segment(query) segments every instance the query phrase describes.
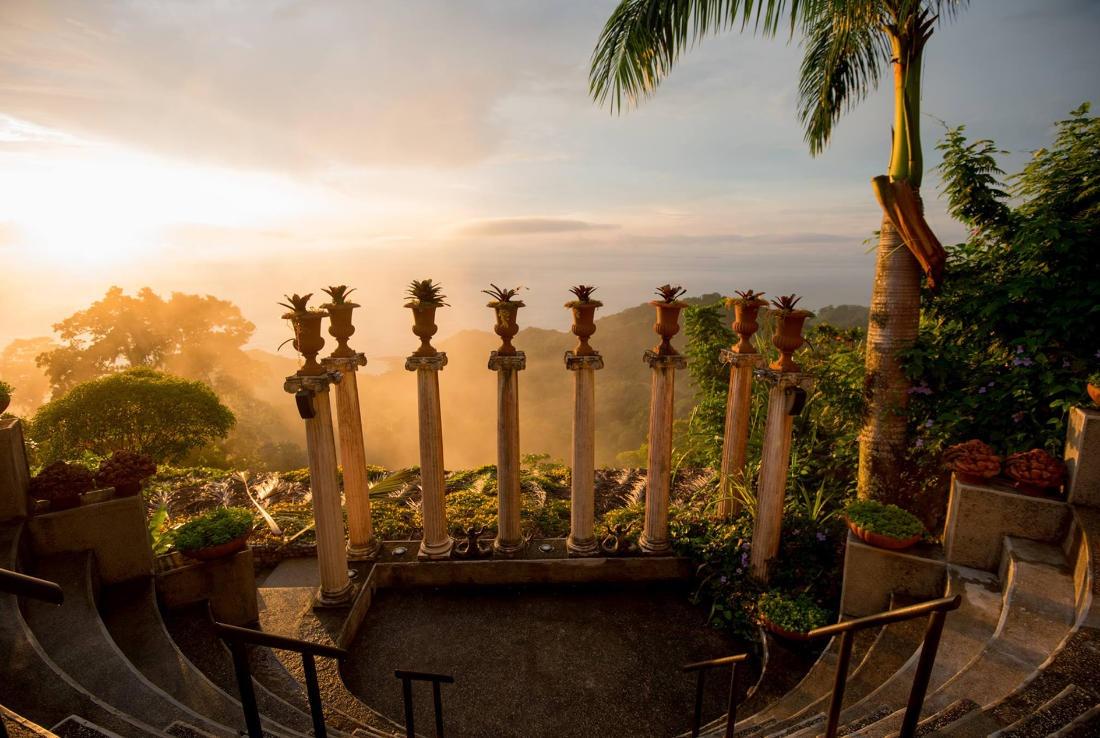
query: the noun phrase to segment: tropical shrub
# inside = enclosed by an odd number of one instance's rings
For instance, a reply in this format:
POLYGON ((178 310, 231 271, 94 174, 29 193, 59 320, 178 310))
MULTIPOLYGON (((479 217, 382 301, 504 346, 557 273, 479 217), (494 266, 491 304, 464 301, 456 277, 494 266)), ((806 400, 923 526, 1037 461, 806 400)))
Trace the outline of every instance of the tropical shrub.
POLYGON ((227 543, 251 531, 254 524, 252 512, 244 508, 220 508, 195 518, 179 527, 174 534, 174 544, 177 549, 184 552, 198 550, 227 543))
POLYGON ((760 615, 772 624, 781 629, 797 633, 805 633, 830 623, 830 612, 819 605, 807 594, 790 595, 779 591, 770 591, 761 594, 757 601, 757 608, 760 615))
POLYGON ((469 528, 483 529, 488 533, 495 533, 497 526, 497 499, 495 495, 487 495, 480 491, 469 489, 465 489, 449 493, 445 497, 445 505, 448 525, 454 530, 464 531, 469 528))
POLYGON ((873 500, 857 500, 848 504, 845 510, 845 515, 850 523, 867 531, 892 538, 905 539, 924 533, 924 525, 917 517, 893 504, 886 504, 873 500))

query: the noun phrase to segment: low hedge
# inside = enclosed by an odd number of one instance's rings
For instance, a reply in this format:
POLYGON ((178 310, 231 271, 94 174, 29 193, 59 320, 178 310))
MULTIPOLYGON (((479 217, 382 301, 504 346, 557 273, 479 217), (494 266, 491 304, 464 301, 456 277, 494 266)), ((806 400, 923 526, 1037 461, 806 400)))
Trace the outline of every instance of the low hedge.
POLYGON ((774 625, 785 630, 797 633, 805 633, 829 623, 830 617, 829 611, 818 605, 808 594, 790 595, 775 591, 762 593, 757 601, 758 612, 774 625))
POLYGON ((885 504, 872 500, 859 500, 849 503, 845 510, 846 517, 851 524, 873 533, 899 539, 906 539, 916 535, 924 535, 924 526, 917 517, 893 504, 885 504))
POLYGON ((175 531, 174 544, 179 551, 193 551, 223 544, 233 540, 250 531, 254 524, 254 518, 250 510, 243 508, 220 508, 187 522, 175 531))

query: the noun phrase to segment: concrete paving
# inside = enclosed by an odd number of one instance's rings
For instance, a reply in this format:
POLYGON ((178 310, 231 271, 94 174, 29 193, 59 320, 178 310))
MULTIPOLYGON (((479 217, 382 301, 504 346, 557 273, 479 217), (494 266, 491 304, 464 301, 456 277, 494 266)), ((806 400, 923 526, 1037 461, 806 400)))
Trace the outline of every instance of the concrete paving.
MULTIPOLYGON (((394 668, 453 674, 457 683, 442 687, 446 733, 449 738, 467 736, 520 737, 622 736, 666 738, 689 729, 694 701, 694 677, 679 672, 681 664, 741 652, 746 647, 707 625, 705 610, 692 606, 682 585, 599 587, 577 585, 470 589, 384 590, 378 593, 343 666, 343 676, 351 692, 387 716, 403 724, 401 689, 394 668)), ((720 669, 708 680, 704 704, 704 723, 724 713, 729 671, 720 669)), ((417 732, 432 733, 430 684, 414 685, 417 732)), ((744 687, 754 682, 755 674, 744 673, 740 680, 744 687)))

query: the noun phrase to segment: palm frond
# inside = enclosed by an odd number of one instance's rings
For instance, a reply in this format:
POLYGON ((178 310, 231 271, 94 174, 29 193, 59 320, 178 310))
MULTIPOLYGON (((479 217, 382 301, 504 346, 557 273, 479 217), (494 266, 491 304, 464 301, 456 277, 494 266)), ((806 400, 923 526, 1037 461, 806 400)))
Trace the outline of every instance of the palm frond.
POLYGON ((403 490, 409 482, 418 477, 419 473, 417 469, 406 468, 391 473, 371 485, 369 495, 372 498, 388 497, 403 490))

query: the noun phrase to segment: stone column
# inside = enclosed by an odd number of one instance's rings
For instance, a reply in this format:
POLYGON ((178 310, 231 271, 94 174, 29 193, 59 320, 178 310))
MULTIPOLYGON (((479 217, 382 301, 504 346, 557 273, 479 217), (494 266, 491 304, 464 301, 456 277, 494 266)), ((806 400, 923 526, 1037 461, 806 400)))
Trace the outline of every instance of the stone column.
POLYGON ((593 556, 600 553, 594 530, 595 415, 595 371, 603 368, 604 364, 601 355, 579 356, 570 351, 565 354, 565 367, 575 374, 574 412, 572 431, 573 443, 571 465, 571 513, 570 532, 566 542, 567 551, 570 556, 593 556))
POLYGON ((756 375, 770 386, 766 424, 757 494, 757 510, 751 546, 750 570, 754 578, 766 583, 770 563, 778 553, 789 463, 793 417, 800 412, 805 392, 811 384, 811 378, 801 373, 788 373, 765 369, 756 370, 756 375))
POLYGON ((287 392, 295 395, 300 413, 305 421, 312 501, 316 526, 317 552, 320 575, 320 589, 318 604, 324 606, 339 606, 349 603, 353 588, 349 579, 343 517, 337 475, 337 464, 329 392, 329 385, 340 381, 339 372, 317 375, 294 375, 287 378, 283 386, 287 392))
POLYGON ((447 363, 445 352, 439 352, 433 356, 408 356, 404 368, 417 373, 418 405, 423 527, 424 531, 418 557, 422 560, 441 560, 450 558, 454 540, 449 536, 446 521, 444 498, 445 489, 440 396, 438 374, 447 363))
POLYGON ((761 363, 759 354, 738 353, 723 349, 721 353, 722 362, 730 364, 730 379, 725 419, 723 449, 721 462, 718 510, 719 518, 729 520, 739 513, 741 506, 735 494, 736 488, 745 483, 744 472, 751 408, 752 386, 752 372, 761 363))
POLYGON ((374 559, 381 545, 373 534, 369 493, 370 486, 367 474, 362 421, 357 385, 357 367, 366 365, 367 360, 361 352, 349 357, 330 356, 322 362, 327 370, 340 372, 342 379, 334 390, 339 430, 339 447, 343 476, 344 495, 347 509, 349 539, 347 549, 348 560, 359 561, 374 559))
POLYGON ((671 476, 672 435, 674 408, 675 370, 687 367, 687 358, 679 354, 661 355, 653 351, 646 351, 643 358, 652 369, 650 411, 648 441, 647 478, 644 526, 638 543, 643 552, 649 554, 666 554, 671 548, 668 531, 668 516, 671 476))
POLYGON ((518 372, 526 367, 525 352, 519 351, 512 355, 502 355, 493 350, 489 359, 488 368, 497 372, 498 382, 497 404, 498 412, 497 435, 498 456, 497 471, 498 501, 498 528, 493 552, 506 557, 515 556, 523 549, 524 543, 520 523, 521 500, 520 489, 520 457, 518 403, 518 372))
POLYGON ((1068 479, 1066 487, 1068 501, 1072 503, 1100 507, 1100 409, 1075 407, 1070 409, 1064 457, 1067 465, 1068 479))

